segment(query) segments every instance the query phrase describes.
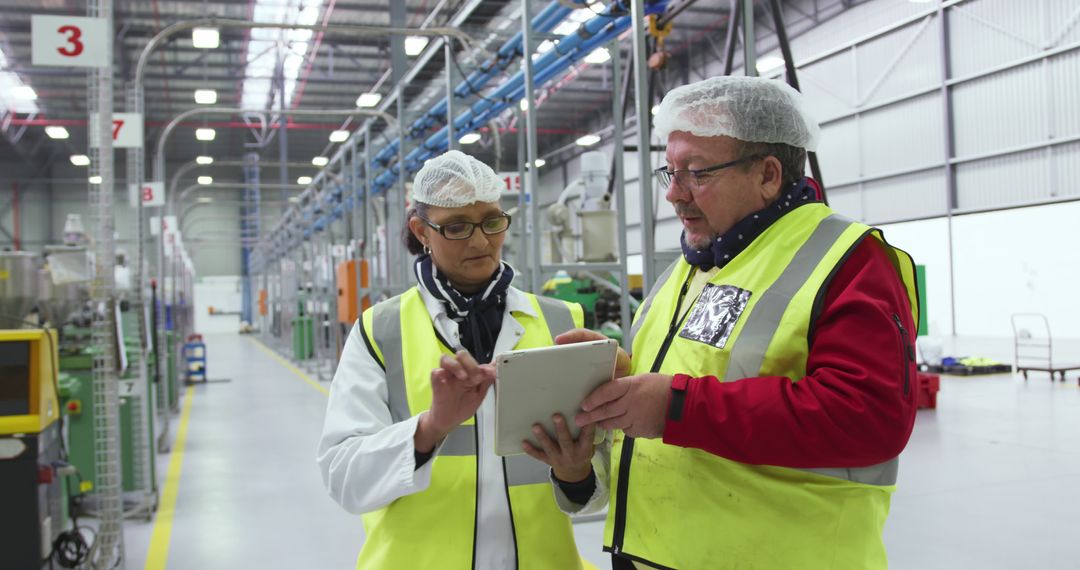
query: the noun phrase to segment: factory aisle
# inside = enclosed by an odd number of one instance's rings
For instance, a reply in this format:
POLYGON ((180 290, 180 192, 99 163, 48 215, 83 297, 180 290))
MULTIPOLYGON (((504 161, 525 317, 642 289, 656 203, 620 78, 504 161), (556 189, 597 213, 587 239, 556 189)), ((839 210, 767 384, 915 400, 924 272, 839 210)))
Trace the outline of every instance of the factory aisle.
MULTIPOLYGON (((344 512, 326 496, 313 458, 324 412, 327 385, 316 382, 248 337, 226 334, 207 337, 211 383, 190 388, 190 411, 175 506, 169 517, 167 473, 177 451, 158 458, 163 504, 154 523, 130 521, 124 525, 128 568, 163 570, 254 568, 331 570, 353 568, 363 535, 360 518, 344 512)), ((920 411, 912 438, 902 457, 901 479, 884 535, 893 568, 1016 568, 1036 560, 1040 568, 1075 568, 1075 546, 1069 531, 1080 492, 1080 394, 1071 375, 1068 383, 1051 382, 1037 373, 1027 382, 1011 375, 943 379, 938 409, 920 411), (1007 535, 1010 540, 986 540, 1007 535)), ((611 568, 608 556, 600 551, 603 521, 575 524, 575 533, 584 558, 601 570, 611 568)), ((178 416, 171 425, 175 436, 181 423, 178 416)))
MULTIPOLYGON (((232 333, 207 336, 209 383, 190 388, 191 405, 175 507, 169 517, 167 475, 177 450, 159 457, 162 504, 154 522, 128 521, 125 525, 126 567, 130 569, 163 570, 258 568, 267 570, 322 569, 352 569, 364 535, 360 518, 345 512, 326 495, 314 459, 317 440, 321 430, 328 384, 319 384, 266 349, 253 338, 232 333)), ((579 524, 575 528, 586 559, 601 569, 611 568, 607 556, 600 551, 603 521, 579 524)), ((171 431, 177 436, 183 414, 173 417, 171 431)))
MULTIPOLYGON (((171 537, 167 544, 155 541, 153 557, 145 563, 155 523, 158 535, 169 522, 164 508, 160 510, 154 523, 129 522, 124 526, 128 568, 160 570, 255 568, 274 569, 313 569, 352 568, 363 536, 360 518, 344 512, 325 494, 314 458, 327 396, 292 372, 249 337, 225 334, 207 336, 209 384, 195 386, 191 391, 191 410, 175 509, 171 521, 171 537), (161 548, 167 548, 167 566, 154 562, 162 559, 161 548)), ((160 457, 158 475, 163 484, 175 451, 160 457)), ((176 435, 181 418, 173 417, 172 430, 176 435)))

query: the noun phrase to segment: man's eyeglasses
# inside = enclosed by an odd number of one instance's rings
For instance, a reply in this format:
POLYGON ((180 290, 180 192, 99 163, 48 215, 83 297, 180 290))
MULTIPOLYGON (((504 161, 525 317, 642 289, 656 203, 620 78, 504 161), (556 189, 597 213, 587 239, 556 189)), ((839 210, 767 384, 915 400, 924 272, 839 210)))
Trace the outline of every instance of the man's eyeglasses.
POLYGON ((677 182, 681 188, 697 188, 704 184, 712 173, 738 165, 760 159, 767 155, 754 154, 731 161, 700 169, 690 169, 670 170, 666 167, 660 167, 652 172, 663 189, 669 188, 673 181, 677 182))
POLYGON ((465 221, 448 223, 443 225, 434 223, 424 217, 418 216, 423 222, 449 240, 463 240, 471 238, 477 226, 486 235, 496 235, 507 231, 511 223, 511 216, 504 212, 499 215, 487 218, 478 223, 465 221))

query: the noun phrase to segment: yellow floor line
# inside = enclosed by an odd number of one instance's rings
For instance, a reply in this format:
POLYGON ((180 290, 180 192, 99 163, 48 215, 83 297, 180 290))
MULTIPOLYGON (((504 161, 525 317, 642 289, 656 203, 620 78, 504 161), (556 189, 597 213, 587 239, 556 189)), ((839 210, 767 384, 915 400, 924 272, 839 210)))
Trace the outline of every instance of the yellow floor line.
POLYGON ((292 372, 307 384, 324 395, 329 397, 329 391, 323 386, 287 360, 279 355, 270 348, 254 337, 250 335, 248 338, 261 350, 269 355, 284 367, 292 372))
POLYGON ((189 386, 185 391, 180 420, 169 464, 166 478, 156 516, 144 567, 145 570, 164 570, 167 563, 173 519, 177 498, 193 397, 193 387, 189 386))

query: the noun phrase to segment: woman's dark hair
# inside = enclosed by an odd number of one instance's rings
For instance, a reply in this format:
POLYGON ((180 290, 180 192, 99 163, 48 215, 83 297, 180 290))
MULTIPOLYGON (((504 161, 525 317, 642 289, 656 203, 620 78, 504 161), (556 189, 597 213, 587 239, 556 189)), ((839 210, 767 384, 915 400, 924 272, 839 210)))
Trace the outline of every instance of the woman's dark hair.
POLYGON ((414 235, 409 226, 409 222, 412 218, 417 216, 427 218, 429 205, 419 202, 414 202, 412 206, 406 213, 405 222, 402 232, 402 239, 407 250, 414 255, 420 255, 424 253, 424 247, 418 238, 414 235))

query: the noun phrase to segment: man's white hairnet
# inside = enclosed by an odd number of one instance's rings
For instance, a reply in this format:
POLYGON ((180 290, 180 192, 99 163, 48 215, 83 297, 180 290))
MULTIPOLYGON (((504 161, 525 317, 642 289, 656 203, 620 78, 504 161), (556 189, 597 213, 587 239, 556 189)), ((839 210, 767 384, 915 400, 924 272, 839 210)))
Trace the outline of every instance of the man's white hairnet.
POLYGON ((719 76, 673 89, 663 98, 654 121, 656 133, 664 140, 674 131, 683 131, 701 137, 726 136, 747 142, 782 143, 812 151, 817 149, 820 136, 820 126, 807 110, 803 97, 800 93, 782 81, 755 77, 733 76, 719 76))
POLYGON ((415 176, 412 187, 412 200, 437 207, 456 207, 465 206, 478 202, 498 202, 505 185, 492 168, 473 157, 457 150, 451 150, 439 156, 427 160, 415 176))

